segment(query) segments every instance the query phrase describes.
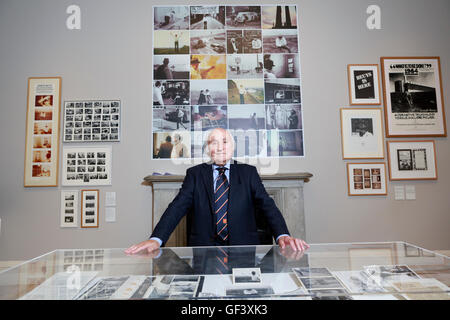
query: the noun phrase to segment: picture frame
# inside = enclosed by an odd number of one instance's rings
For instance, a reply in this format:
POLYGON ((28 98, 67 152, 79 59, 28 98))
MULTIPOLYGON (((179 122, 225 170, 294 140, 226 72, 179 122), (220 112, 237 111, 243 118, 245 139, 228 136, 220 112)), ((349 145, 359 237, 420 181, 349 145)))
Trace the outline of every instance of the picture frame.
POLYGON ((61 77, 28 77, 27 104, 26 129, 24 172, 24 187, 53 187, 58 185, 59 153, 59 122, 60 108, 61 86, 61 77))
POLYGON ((239 285, 260 284, 262 283, 261 272, 260 268, 233 268, 232 271, 232 281, 234 285, 239 285))
POLYGON ((67 143, 82 142, 119 142, 121 135, 121 100, 87 100, 73 101, 64 101, 63 130, 63 142, 67 143))
POLYGON ((383 86, 386 133, 386 137, 446 137, 447 135, 440 63, 440 57, 381 57, 382 80, 383 86))
POLYGON ((390 180, 438 180, 436 157, 435 142, 432 140, 411 140, 409 141, 388 141, 387 148, 388 153, 389 175, 390 180))
POLYGON ((81 192, 81 228, 99 228, 99 189, 82 189, 81 192))
POLYGON ((367 162, 363 163, 347 163, 348 196, 366 196, 387 195, 386 172, 386 167, 384 162, 367 162))
POLYGON ((350 105, 381 105, 380 90, 379 69, 377 64, 348 64, 347 69, 348 78, 349 100, 350 105))
POLYGON ((71 227, 78 227, 78 218, 79 206, 78 208, 79 200, 79 192, 76 190, 61 190, 61 202, 60 227, 64 228, 71 227))
POLYGON ((349 159, 384 159, 384 137, 382 121, 382 112, 380 108, 340 108, 341 134, 342 156, 344 160, 349 159))
POLYGON ((112 168, 112 145, 104 145, 96 147, 94 146, 84 147, 63 147, 62 186, 79 186, 88 185, 92 186, 103 185, 112 185, 112 168))

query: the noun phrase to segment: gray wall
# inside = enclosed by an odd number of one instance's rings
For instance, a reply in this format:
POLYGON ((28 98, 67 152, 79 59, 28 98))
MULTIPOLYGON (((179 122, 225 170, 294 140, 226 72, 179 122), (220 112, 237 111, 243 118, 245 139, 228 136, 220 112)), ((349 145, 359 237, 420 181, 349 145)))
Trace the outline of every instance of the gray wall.
MULTIPOLYGON (((156 1, 82 0, 73 1, 41 0, 0 0, 0 90, 2 114, 0 120, 1 179, 0 186, 0 217, 2 221, 0 237, 0 260, 29 259, 57 248, 125 247, 147 238, 151 230, 151 188, 142 184, 143 177, 155 171, 183 174, 190 165, 151 160, 151 101, 152 5, 161 3, 156 1), (77 188, 66 187, 40 188, 23 188, 23 175, 27 81, 29 76, 62 76, 62 100, 89 99, 120 99, 122 103, 122 138, 120 143, 113 143, 113 185, 100 187, 100 227, 96 229, 62 229, 59 225, 60 190, 77 188), (82 30, 70 31, 65 28, 67 6, 74 3, 80 5, 82 12, 82 30), (115 191, 117 195, 117 222, 104 222, 104 197, 106 191, 115 191)), ((306 157, 299 159, 282 159, 279 172, 311 172, 315 176, 304 186, 307 239, 309 243, 403 240, 432 249, 450 249, 450 199, 449 138, 436 138, 438 181, 388 182, 388 196, 352 197, 347 196, 346 163, 341 157, 339 108, 348 106, 347 64, 379 63, 380 56, 418 56, 433 55, 441 57, 444 102, 450 102, 450 43, 447 38, 450 27, 450 2, 446 0, 421 0, 369 1, 365 0, 323 1, 306 0, 293 2, 299 5, 300 38, 306 157), (365 27, 366 9, 369 4, 378 4, 381 8, 382 29, 371 31, 365 27), (393 195, 394 185, 415 184, 417 195, 416 201, 395 201, 393 195)), ((213 3, 209 1, 194 1, 198 4, 213 3)), ((262 4, 255 0, 246 3, 262 4)), ((185 4, 182 0, 172 4, 185 4)))

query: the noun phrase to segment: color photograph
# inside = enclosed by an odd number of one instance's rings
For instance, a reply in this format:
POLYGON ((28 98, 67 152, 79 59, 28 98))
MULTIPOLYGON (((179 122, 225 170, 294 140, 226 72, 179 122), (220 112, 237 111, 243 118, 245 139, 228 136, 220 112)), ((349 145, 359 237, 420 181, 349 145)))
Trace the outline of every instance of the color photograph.
POLYGON ((264 86, 263 80, 253 79, 245 79, 241 80, 228 80, 228 104, 264 104, 264 86))

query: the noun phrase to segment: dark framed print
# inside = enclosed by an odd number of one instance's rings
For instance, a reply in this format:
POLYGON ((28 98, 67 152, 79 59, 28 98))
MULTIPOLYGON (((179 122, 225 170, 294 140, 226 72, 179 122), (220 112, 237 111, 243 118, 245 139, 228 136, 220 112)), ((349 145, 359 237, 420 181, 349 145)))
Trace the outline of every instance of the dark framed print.
POLYGON ((442 85, 441 81, 440 62, 440 57, 381 57, 382 80, 384 95, 384 104, 386 131, 386 137, 447 137, 442 85))
POLYGON ((81 190, 81 228, 98 228, 99 224, 99 189, 94 189, 92 190, 81 190))
POLYGON ((349 101, 350 105, 380 105, 381 103, 380 95, 379 72, 378 65, 374 64, 349 64, 348 69, 349 101))

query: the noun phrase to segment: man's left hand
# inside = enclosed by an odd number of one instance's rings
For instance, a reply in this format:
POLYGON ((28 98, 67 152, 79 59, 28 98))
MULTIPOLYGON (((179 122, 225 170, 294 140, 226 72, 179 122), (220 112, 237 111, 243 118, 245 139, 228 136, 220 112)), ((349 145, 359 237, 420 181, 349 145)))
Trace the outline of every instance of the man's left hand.
POLYGON ((303 251, 307 250, 310 246, 303 240, 296 238, 295 238, 288 236, 283 236, 278 239, 278 245, 279 245, 281 249, 283 249, 287 246, 289 246, 295 251, 303 251))

